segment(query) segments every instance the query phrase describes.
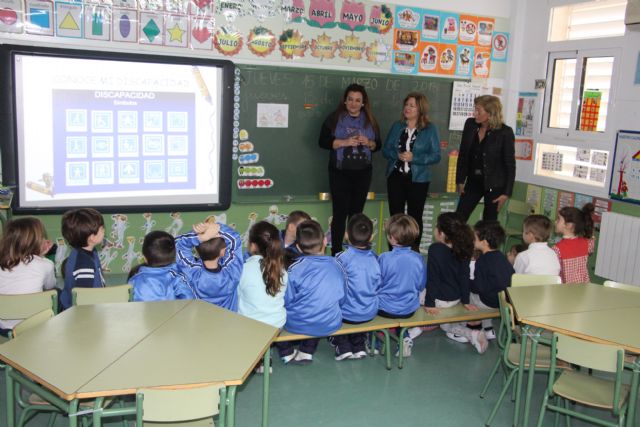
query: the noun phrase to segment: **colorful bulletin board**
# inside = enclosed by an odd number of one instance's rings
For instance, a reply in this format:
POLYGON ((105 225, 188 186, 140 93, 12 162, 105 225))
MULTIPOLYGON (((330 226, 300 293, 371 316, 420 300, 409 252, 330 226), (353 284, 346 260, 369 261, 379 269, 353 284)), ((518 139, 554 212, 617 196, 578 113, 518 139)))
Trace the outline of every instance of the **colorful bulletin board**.
POLYGON ((620 200, 640 204, 640 132, 636 131, 620 130, 617 134, 612 173, 610 184, 609 194, 612 199, 620 200))

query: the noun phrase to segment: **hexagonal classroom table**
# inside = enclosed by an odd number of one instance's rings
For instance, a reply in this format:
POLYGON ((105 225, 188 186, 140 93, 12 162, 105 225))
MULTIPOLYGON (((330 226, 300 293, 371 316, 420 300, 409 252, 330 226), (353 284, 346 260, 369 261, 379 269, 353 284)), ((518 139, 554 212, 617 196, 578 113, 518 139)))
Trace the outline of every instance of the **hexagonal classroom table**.
MULTIPOLYGON (((0 359, 7 364, 7 427, 14 427, 13 381, 38 386, 45 398, 69 413, 70 427, 77 427, 78 399, 134 394, 139 387, 181 388, 223 382, 227 389, 226 400, 227 425, 234 425, 235 393, 236 386, 244 382, 278 333, 278 329, 199 300, 171 301, 107 304, 74 307, 0 346, 0 359)), ((268 376, 265 376, 265 406, 267 397, 268 376)))

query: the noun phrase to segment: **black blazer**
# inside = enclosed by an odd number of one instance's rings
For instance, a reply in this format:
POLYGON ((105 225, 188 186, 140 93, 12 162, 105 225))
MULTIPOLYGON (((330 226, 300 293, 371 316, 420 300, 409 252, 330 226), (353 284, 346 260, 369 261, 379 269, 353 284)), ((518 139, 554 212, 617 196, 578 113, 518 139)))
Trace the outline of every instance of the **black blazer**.
MULTIPOLYGON (((483 170, 485 191, 492 188, 503 189, 502 193, 510 197, 512 193, 514 184, 516 171, 514 134, 512 128, 503 123, 501 128, 487 131, 483 146, 483 170)), ((474 118, 469 118, 465 123, 458 157, 456 173, 456 184, 464 184, 468 177, 471 145, 474 141, 476 133, 479 127, 474 118)))

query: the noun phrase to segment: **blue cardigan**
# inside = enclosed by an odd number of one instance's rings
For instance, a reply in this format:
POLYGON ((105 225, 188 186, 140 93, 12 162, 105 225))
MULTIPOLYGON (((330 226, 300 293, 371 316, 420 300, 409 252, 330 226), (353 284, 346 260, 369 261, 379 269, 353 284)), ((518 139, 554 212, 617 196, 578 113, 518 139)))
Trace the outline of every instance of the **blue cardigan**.
MULTIPOLYGON (((439 162, 441 158, 441 154, 439 136, 436 128, 433 124, 429 124, 426 128, 419 130, 412 150, 413 156, 413 161, 411 162, 412 182, 421 183, 431 182, 431 173, 428 166, 439 162)), ((393 125, 386 138, 383 148, 383 155, 388 160, 386 177, 388 177, 393 171, 395 163, 398 161, 398 144, 400 136, 406 127, 406 123, 402 121, 397 121, 393 125)))

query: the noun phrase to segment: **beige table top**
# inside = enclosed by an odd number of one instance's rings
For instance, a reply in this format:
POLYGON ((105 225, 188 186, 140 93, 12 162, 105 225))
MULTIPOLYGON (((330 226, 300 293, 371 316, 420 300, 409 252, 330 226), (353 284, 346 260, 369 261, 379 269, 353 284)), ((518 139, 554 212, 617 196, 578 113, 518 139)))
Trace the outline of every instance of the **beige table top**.
POLYGON ((131 394, 141 386, 166 386, 179 387, 223 381, 228 385, 237 385, 243 382, 277 333, 277 329, 203 302, 190 300, 81 306, 72 308, 0 347, 0 359, 65 399, 131 394))
POLYGON ((523 321, 533 316, 539 316, 627 308, 640 307, 640 293, 605 287, 597 284, 578 284, 576 285, 548 285, 542 286, 508 287, 507 291, 513 304, 517 319, 523 321))

